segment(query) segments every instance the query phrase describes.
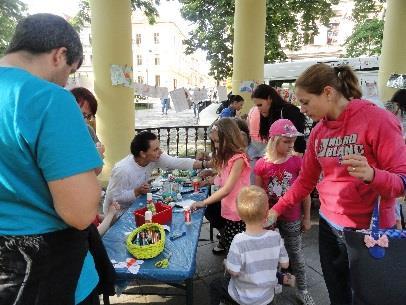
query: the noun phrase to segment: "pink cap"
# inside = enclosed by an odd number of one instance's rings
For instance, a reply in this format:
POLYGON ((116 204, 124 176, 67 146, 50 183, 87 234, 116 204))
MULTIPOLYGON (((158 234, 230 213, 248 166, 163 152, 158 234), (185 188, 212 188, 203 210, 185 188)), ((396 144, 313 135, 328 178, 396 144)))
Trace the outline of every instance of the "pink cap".
POLYGON ((293 124, 290 120, 286 119, 279 119, 272 124, 269 130, 269 137, 278 136, 288 137, 292 137, 303 136, 303 134, 297 131, 296 127, 293 124))

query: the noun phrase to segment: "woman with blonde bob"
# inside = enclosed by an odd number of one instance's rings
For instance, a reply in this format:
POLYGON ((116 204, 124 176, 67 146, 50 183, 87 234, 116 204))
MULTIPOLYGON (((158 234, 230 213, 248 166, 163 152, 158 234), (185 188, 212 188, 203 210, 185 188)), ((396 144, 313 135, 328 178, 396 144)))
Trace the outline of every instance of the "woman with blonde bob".
POLYGON ((296 81, 296 95, 301 105, 301 111, 319 123, 311 131, 300 174, 293 185, 272 208, 268 216, 270 224, 287 210, 307 196, 316 185, 320 196, 319 249, 322 270, 332 305, 352 304, 347 247, 342 235, 344 227, 356 229, 369 229, 372 213, 377 197, 381 196, 380 211, 380 228, 387 228, 395 226, 395 198, 404 194, 404 187, 401 175, 406 175, 406 150, 399 121, 390 113, 361 98, 361 93, 357 78, 349 66, 331 67, 325 64, 317 64, 308 68, 296 81), (323 178, 318 183, 321 173, 323 178))

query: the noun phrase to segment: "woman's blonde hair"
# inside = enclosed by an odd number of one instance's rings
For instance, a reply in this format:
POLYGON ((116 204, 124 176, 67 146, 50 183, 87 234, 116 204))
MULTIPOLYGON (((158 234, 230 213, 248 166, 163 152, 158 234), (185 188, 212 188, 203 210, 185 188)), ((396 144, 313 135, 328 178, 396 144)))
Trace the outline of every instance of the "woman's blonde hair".
POLYGON ((244 222, 259 222, 264 220, 267 214, 268 208, 268 197, 265 192, 262 188, 257 186, 251 185, 252 186, 243 187, 240 192, 237 198, 237 210, 240 217, 244 222))
POLYGON ((362 94, 359 84, 358 79, 349 65, 344 65, 336 67, 332 67, 323 63, 319 63, 311 66, 302 73, 296 81, 295 86, 301 88, 309 93, 317 95, 321 95, 321 94, 326 86, 330 86, 343 95, 347 99, 349 100, 354 98, 357 99, 361 98, 362 94))
POLYGON ((268 161, 273 161, 278 158, 277 153, 277 146, 282 137, 280 136, 273 136, 269 138, 266 148, 265 155, 265 159, 268 161))
POLYGON ((245 150, 245 146, 243 137, 237 124, 234 119, 230 118, 223 118, 215 122, 214 122, 211 128, 211 132, 217 131, 219 140, 219 146, 217 150, 213 141, 211 141, 212 153, 213 160, 214 166, 218 169, 224 167, 229 159, 234 155, 238 153, 243 153, 245 150))

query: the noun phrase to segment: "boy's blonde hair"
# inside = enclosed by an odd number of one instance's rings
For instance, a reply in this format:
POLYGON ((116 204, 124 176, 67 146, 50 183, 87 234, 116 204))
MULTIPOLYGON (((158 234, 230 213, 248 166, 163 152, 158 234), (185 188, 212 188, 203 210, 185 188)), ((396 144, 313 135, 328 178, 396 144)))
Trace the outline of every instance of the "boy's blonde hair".
POLYGON ((277 151, 276 149, 278 144, 282 137, 280 136, 272 136, 274 137, 270 137, 267 144, 265 153, 265 157, 268 161, 272 161, 278 158, 277 151))
POLYGON ((237 210, 240 217, 243 221, 247 223, 258 222, 263 221, 266 217, 268 209, 268 198, 264 190, 257 186, 252 185, 242 188, 240 192, 237 199, 237 210))

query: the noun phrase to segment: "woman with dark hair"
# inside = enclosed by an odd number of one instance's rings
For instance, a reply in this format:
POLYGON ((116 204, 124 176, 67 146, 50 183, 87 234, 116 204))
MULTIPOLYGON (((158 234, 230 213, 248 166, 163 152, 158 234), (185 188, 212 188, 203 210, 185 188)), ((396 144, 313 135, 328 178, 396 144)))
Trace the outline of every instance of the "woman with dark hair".
MULTIPOLYGON (((257 160, 264 155, 266 144, 268 140, 268 134, 270 126, 278 119, 289 119, 295 126, 299 132, 304 133, 306 119, 298 107, 283 100, 273 87, 265 84, 259 84, 254 90, 252 94, 252 98, 255 105, 250 111, 248 115, 248 124, 250 132, 251 143, 248 149, 248 154, 250 158, 252 169, 257 160)), ((303 155, 306 147, 306 143, 303 137, 298 137, 294 144, 294 151, 303 155)), ((253 177, 252 175, 251 181, 253 184, 253 177)))
POLYGON ((401 122, 402 122, 404 135, 406 135, 406 89, 399 89, 399 90, 395 92, 391 99, 387 104, 387 109, 389 110, 399 118, 401 122))
POLYGON ((221 112, 219 116, 220 118, 231 117, 235 117, 238 110, 239 112, 242 108, 244 103, 244 99, 239 95, 230 95, 229 99, 229 103, 228 107, 223 109, 221 112))
MULTIPOLYGON (((102 158, 103 158, 105 150, 104 145, 100 141, 97 136, 95 130, 96 124, 95 119, 96 111, 97 113, 98 104, 96 99, 92 92, 86 88, 82 87, 77 87, 72 89, 71 88, 71 92, 74 96, 78 104, 83 115, 83 117, 87 125, 90 134, 102 158)), ((102 167, 95 170, 98 176, 102 171, 102 167)))
POLYGON ((96 127, 95 122, 95 116, 97 111, 98 105, 97 101, 95 97, 91 91, 86 88, 82 87, 77 87, 72 89, 71 88, 71 92, 74 96, 80 108, 84 118, 88 126, 90 134, 95 143, 99 142, 95 132, 96 127))
MULTIPOLYGON (((403 128, 403 136, 406 142, 406 89, 400 89, 395 92, 390 101, 385 104, 386 109, 387 109, 397 116, 401 123, 403 128)), ((403 227, 402 223, 403 215, 401 205, 402 198, 398 198, 396 205, 396 229, 402 229, 403 227)))

